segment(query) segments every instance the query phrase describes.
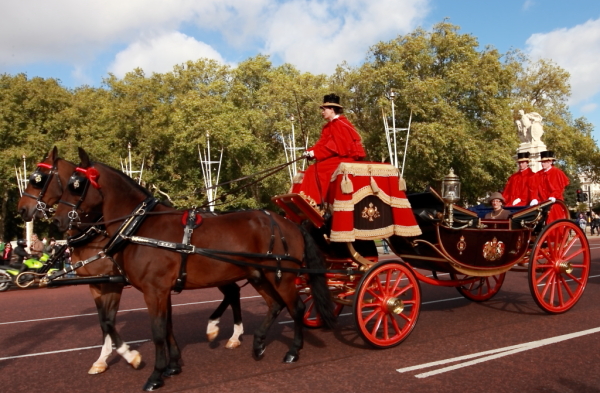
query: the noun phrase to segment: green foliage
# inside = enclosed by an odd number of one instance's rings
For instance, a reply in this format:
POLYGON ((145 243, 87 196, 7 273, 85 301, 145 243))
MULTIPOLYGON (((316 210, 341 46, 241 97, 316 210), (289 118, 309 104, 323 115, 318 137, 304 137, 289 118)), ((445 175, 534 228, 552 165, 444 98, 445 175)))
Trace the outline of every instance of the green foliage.
MULTIPOLYGON (((260 55, 243 61, 234 68, 204 58, 175 66, 172 72, 148 75, 138 68, 121 79, 109 74, 100 88, 82 87, 70 90, 63 87, 54 79, 28 78, 24 74, 0 76, 0 194, 4 196, 0 218, 0 237, 4 227, 10 226, 10 236, 21 230, 15 211, 17 195, 14 168, 25 154, 29 170, 56 144, 62 157, 78 162, 76 146, 83 146, 93 158, 118 168, 128 155, 127 144, 131 142, 133 159, 137 166, 144 162, 144 181, 149 190, 171 199, 176 206, 202 205, 207 203, 198 154, 210 142, 214 160, 223 147, 223 165, 220 175, 221 182, 255 173, 285 162, 281 135, 290 133, 293 115, 297 146, 311 145, 318 139, 323 122, 318 109, 324 94, 334 92, 340 95, 347 115, 361 133, 370 161, 389 161, 383 128, 382 111, 390 115, 389 90, 395 89, 396 127, 406 127, 412 112, 411 132, 404 171, 409 188, 417 192, 441 179, 452 168, 461 177, 464 200, 471 204, 489 192, 501 189, 515 167, 513 157, 519 143, 513 122, 519 109, 538 112, 544 117, 544 141, 556 154, 573 183, 567 190, 567 203, 574 205, 575 174, 585 171, 596 178, 600 172, 600 153, 591 136, 592 125, 583 118, 573 119, 566 104, 570 91, 567 73, 549 61, 531 62, 520 52, 502 54, 493 48, 480 48, 475 36, 461 33, 457 26, 442 22, 429 31, 420 29, 387 42, 376 43, 370 50, 363 65, 354 68, 342 63, 332 76, 302 73, 289 64, 274 67, 268 57, 260 55)), ((286 170, 255 184, 238 190, 239 184, 227 184, 220 189, 220 194, 229 193, 222 208, 272 207, 270 197, 288 191, 290 179, 286 170)))

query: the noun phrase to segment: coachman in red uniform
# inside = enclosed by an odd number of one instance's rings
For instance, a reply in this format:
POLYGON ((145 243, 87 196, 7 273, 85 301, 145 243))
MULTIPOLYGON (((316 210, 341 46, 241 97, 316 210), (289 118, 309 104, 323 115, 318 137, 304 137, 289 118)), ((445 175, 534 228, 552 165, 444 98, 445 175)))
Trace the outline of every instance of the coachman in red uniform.
POLYGON ((529 167, 530 155, 529 151, 517 154, 517 162, 519 167, 518 171, 509 177, 506 185, 503 190, 502 194, 508 205, 506 206, 528 206, 533 196, 535 185, 532 178, 535 174, 529 167))
POLYGON ((340 163, 360 161, 366 157, 360 136, 348 119, 342 115, 344 109, 340 104, 340 97, 334 94, 324 95, 324 103, 320 106, 323 118, 329 122, 323 126, 320 138, 315 145, 309 148, 304 154, 307 158, 317 161, 306 169, 299 191, 314 204, 321 205, 325 202, 331 203, 327 197, 331 177, 340 163))
MULTIPOLYGON (((557 200, 564 200, 563 192, 565 188, 569 183, 568 177, 559 169, 553 166, 555 159, 553 151, 546 151, 541 153, 541 157, 542 169, 536 173, 534 179, 537 185, 536 190, 536 194, 530 204, 534 205, 541 201, 550 200, 554 202, 557 200)), ((550 211, 546 224, 562 218, 566 218, 562 209, 555 204, 550 211)))

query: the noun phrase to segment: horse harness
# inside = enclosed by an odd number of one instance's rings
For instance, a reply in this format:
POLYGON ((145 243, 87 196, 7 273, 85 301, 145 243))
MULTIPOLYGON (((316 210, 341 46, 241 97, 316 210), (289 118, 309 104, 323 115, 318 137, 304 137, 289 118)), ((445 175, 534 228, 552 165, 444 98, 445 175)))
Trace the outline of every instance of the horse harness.
MULTIPOLYGON (((185 211, 182 218, 182 224, 184 228, 183 238, 181 243, 170 242, 134 235, 153 208, 160 202, 151 195, 138 205, 130 216, 124 221, 116 232, 111 238, 104 249, 97 254, 85 260, 77 262, 70 267, 54 273, 48 277, 50 281, 99 259, 113 256, 131 243, 170 250, 181 254, 181 263, 178 277, 173 288, 176 293, 180 293, 184 288, 187 277, 187 258, 189 254, 197 254, 208 258, 233 264, 237 266, 268 270, 275 272, 276 283, 280 283, 284 271, 299 274, 311 274, 342 273, 350 275, 359 274, 361 271, 350 268, 343 270, 313 269, 301 268, 303 261, 289 255, 287 242, 281 229, 269 211, 260 210, 270 218, 270 228, 271 234, 267 252, 263 253, 235 252, 223 250, 200 248, 191 244, 193 230, 202 225, 203 221, 199 211, 192 209, 185 211), (275 266, 256 263, 234 259, 232 257, 239 257, 253 259, 270 259, 275 261, 275 266), (277 238, 276 231, 284 249, 284 254, 274 254, 273 252, 277 238), (281 261, 291 261, 298 265, 298 268, 290 268, 281 266, 281 261)), ((123 269, 113 260, 126 281, 129 282, 123 269)))
MULTIPOLYGON (((47 213, 51 213, 55 210, 52 208, 48 208, 45 202, 42 201, 51 181, 52 177, 58 174, 57 164, 56 166, 56 159, 52 165, 41 162, 37 164, 36 170, 29 176, 29 183, 33 188, 40 189, 40 193, 36 196, 23 191, 21 195, 33 198, 36 202, 36 210, 41 211, 45 219, 49 219, 47 213), (48 174, 41 172, 40 168, 51 169, 48 174)), ((62 184, 60 180, 60 176, 57 176, 57 180, 60 188, 62 188, 62 184)))

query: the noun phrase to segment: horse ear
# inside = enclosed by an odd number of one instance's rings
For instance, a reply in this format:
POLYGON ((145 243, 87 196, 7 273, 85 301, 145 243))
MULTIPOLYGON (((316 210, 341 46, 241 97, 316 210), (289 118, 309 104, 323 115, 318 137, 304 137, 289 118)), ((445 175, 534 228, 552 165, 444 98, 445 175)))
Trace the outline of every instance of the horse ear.
POLYGON ((54 163, 58 158, 58 151, 57 146, 54 146, 50 153, 48 154, 48 158, 54 163))
POLYGON ((85 168, 89 167, 90 163, 90 161, 89 157, 87 153, 83 148, 79 147, 78 148, 79 156, 81 161, 80 163, 80 167, 85 168))

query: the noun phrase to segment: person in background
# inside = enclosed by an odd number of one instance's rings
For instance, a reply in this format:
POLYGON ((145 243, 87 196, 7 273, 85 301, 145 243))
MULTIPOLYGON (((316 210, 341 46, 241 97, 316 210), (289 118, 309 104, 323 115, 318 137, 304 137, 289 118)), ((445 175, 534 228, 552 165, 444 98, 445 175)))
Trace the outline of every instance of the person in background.
POLYGON ((26 245, 26 239, 17 239, 17 246, 13 252, 17 257, 15 262, 9 265, 15 268, 20 270, 20 272, 25 271, 26 265, 23 263, 24 259, 28 259, 30 256, 25 249, 26 245))
POLYGON ((11 261, 12 255, 12 246, 10 242, 6 242, 4 248, 2 252, 2 264, 5 265, 9 265, 11 261))
POLYGON ((583 231, 585 234, 587 224, 587 220, 584 214, 580 212, 577 221, 577 223, 583 231))
POLYGON ((41 257, 44 251, 44 245, 42 241, 38 238, 37 234, 33 234, 31 240, 30 250, 33 257, 37 258, 41 257))
POLYGON ((597 236, 600 236, 600 216, 594 212, 592 212, 591 230, 591 234, 593 234, 594 228, 596 231, 597 236))

